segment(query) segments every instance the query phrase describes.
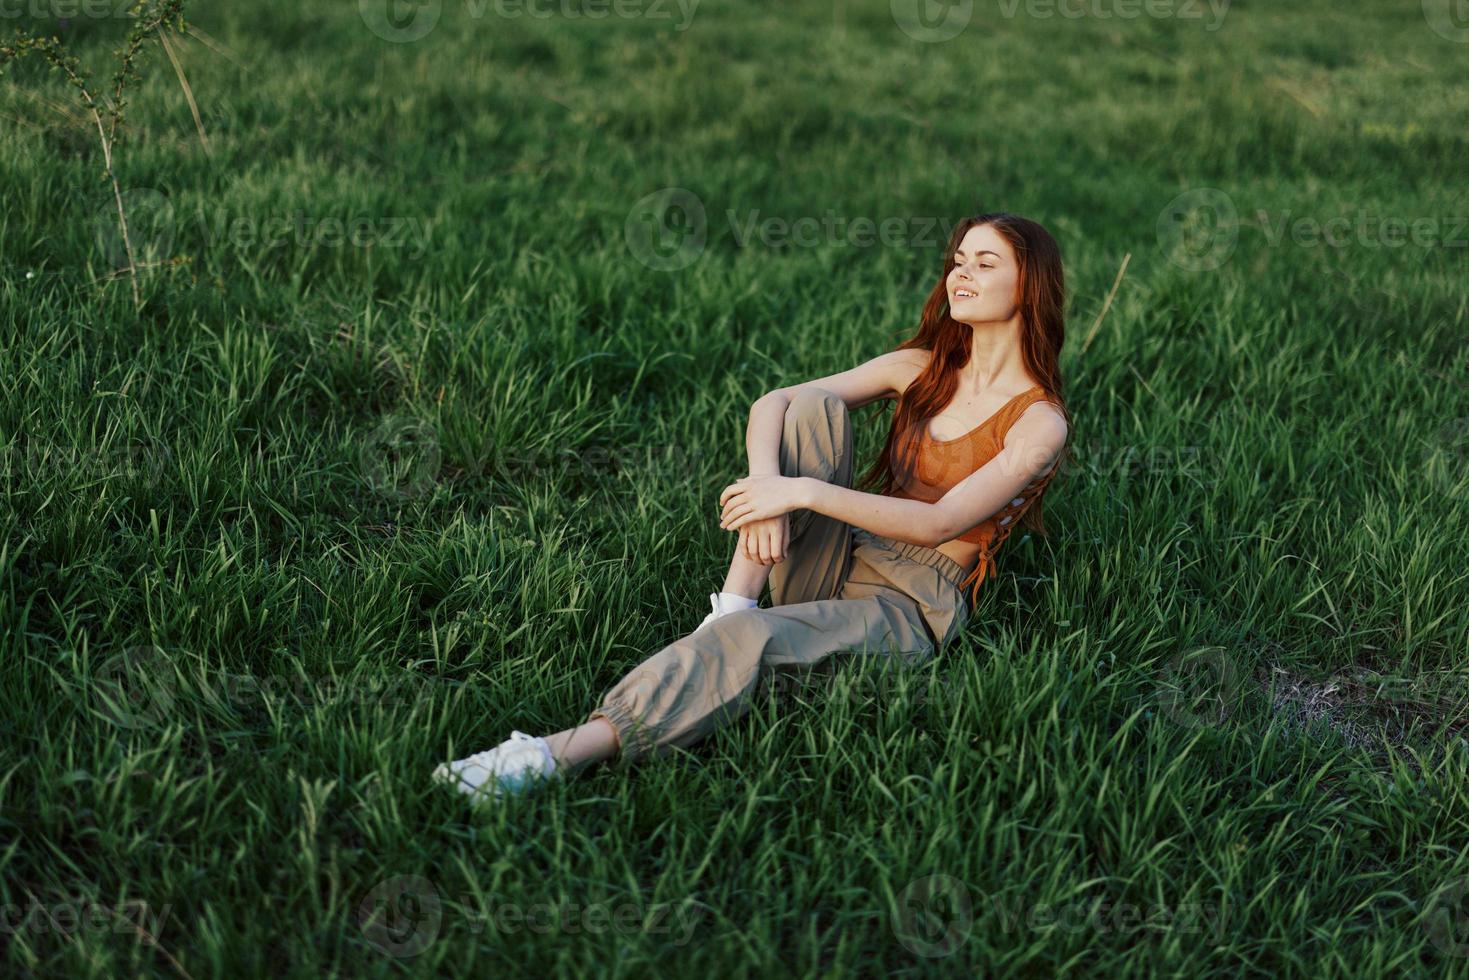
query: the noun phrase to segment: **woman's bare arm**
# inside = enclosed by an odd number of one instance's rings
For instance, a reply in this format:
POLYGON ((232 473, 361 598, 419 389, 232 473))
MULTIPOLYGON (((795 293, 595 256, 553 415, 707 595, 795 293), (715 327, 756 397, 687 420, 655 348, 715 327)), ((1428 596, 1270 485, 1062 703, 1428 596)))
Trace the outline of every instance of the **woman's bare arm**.
POLYGON ((765 394, 752 404, 746 431, 746 445, 750 475, 780 475, 780 450, 785 414, 791 399, 778 390, 765 394))
POLYGON ((940 514, 936 505, 921 501, 854 490, 811 478, 801 478, 797 496, 799 506, 895 540, 932 547, 941 542, 937 538, 940 514))
POLYGON ((779 450, 785 414, 793 397, 804 388, 816 388, 835 393, 850 410, 882 398, 895 399, 927 362, 928 351, 906 349, 882 354, 846 371, 790 386, 774 389, 755 401, 751 409, 746 431, 746 445, 751 475, 780 475, 779 450))
MULTIPOLYGON (((882 354, 846 371, 770 391, 752 404, 746 430, 746 446, 750 476, 780 476, 780 450, 785 415, 794 396, 804 388, 815 388, 835 393, 850 410, 881 398, 896 398, 927 363, 928 351, 906 349, 882 354)), ((785 558, 786 524, 783 516, 750 523, 740 528, 740 541, 749 559, 767 565, 785 558)))

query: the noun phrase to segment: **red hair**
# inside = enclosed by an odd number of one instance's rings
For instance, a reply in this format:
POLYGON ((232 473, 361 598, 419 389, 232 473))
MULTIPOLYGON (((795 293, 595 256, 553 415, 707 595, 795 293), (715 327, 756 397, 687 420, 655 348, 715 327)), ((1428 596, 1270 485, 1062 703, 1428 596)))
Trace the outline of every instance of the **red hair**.
MULTIPOLYGON (((918 348, 933 352, 927 367, 901 394, 883 449, 857 488, 867 490, 880 486, 879 493, 890 494, 911 475, 924 425, 951 401, 957 389, 959 371, 969 359, 974 329, 950 317, 946 280, 954 266, 954 256, 969 229, 989 225, 1011 245, 1019 264, 1017 293, 1021 356, 1028 371, 1045 391, 1047 397, 1059 405, 1070 429, 1070 418, 1062 396, 1058 359, 1064 340, 1064 276, 1059 247, 1049 232, 1035 221, 1001 211, 964 218, 952 230, 943 259, 943 271, 926 300, 916 333, 894 350, 918 348), (897 459, 902 479, 891 463, 897 459)), ((1041 516, 1042 500, 1038 497, 1023 516, 1020 523, 1046 535, 1041 516)), ((1064 446, 1054 468, 1058 469, 1070 456, 1069 444, 1064 446)))

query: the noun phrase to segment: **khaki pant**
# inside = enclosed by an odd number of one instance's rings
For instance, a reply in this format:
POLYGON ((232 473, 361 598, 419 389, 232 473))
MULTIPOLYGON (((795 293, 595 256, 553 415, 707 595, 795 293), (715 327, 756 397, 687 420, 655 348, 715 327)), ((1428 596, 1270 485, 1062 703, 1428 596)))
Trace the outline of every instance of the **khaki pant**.
MULTIPOLYGON (((924 664, 962 630, 969 612, 960 587, 966 569, 937 550, 880 536, 809 510, 791 511, 786 559, 773 565, 769 581, 771 606, 728 613, 658 651, 610 689, 589 718, 606 717, 619 733, 622 758, 629 761, 693 743, 745 712, 764 672, 779 669, 808 670, 837 653, 898 656, 910 664, 924 664)), ((851 486, 854 446, 850 416, 843 401, 831 391, 804 387, 793 397, 786 414, 780 454, 781 473, 851 486)))

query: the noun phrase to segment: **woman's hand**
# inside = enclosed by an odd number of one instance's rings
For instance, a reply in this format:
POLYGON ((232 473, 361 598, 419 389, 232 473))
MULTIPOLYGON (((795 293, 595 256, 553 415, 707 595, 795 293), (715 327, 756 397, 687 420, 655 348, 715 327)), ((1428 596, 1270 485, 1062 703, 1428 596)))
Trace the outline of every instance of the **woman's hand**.
POLYGON ((764 565, 770 565, 784 560, 786 556, 786 544, 789 539, 789 514, 784 514, 776 518, 752 522, 740 528, 738 547, 748 560, 764 565))
POLYGON ((720 501, 722 506, 721 527, 727 530, 737 530, 753 522, 779 517, 802 506, 799 478, 771 475, 747 476, 727 486, 721 494, 720 501))

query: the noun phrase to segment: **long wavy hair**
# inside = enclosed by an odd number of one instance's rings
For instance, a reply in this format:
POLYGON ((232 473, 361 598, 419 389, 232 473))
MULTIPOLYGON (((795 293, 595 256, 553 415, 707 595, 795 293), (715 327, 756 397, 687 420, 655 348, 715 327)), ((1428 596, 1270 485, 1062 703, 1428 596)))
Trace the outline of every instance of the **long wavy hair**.
MULTIPOLYGON (((989 225, 1012 246, 1020 266, 1017 289, 1021 355, 1027 369, 1052 400, 1060 406, 1069 428, 1071 420, 1064 401, 1058 362, 1064 339, 1064 276, 1059 247, 1050 233, 1036 221, 1005 212, 992 212, 964 218, 952 230, 943 259, 942 272, 927 298, 916 333, 894 349, 926 349, 933 354, 926 368, 901 394, 882 450, 857 487, 887 494, 906 484, 913 472, 926 422, 948 404, 957 390, 959 372, 969 359, 974 329, 951 318, 946 283, 963 237, 973 227, 989 225)), ((1038 497, 1019 522, 1045 536, 1041 501, 1038 497)), ((1054 466, 1061 467, 1070 457, 1069 438, 1054 466)))

